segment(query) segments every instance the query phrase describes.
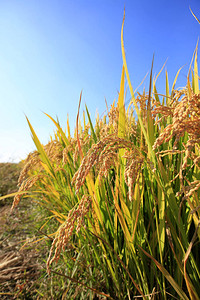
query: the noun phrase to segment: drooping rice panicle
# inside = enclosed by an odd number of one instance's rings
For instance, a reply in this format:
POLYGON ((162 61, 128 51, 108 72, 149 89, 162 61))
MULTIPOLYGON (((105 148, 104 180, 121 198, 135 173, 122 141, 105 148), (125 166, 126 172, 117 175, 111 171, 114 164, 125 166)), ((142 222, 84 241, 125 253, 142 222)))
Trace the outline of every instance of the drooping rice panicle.
POLYGON ((59 227, 57 231, 54 239, 52 243, 47 262, 47 271, 50 275, 50 265, 55 261, 57 262, 60 257, 61 252, 63 249, 63 252, 70 242, 70 238, 72 237, 75 227, 76 227, 76 233, 80 233, 79 232, 82 226, 84 226, 84 218, 88 212, 91 203, 91 199, 90 196, 88 196, 84 195, 81 200, 77 208, 75 209, 70 210, 68 215, 64 223, 59 227), (54 251, 54 256, 53 254, 54 251))

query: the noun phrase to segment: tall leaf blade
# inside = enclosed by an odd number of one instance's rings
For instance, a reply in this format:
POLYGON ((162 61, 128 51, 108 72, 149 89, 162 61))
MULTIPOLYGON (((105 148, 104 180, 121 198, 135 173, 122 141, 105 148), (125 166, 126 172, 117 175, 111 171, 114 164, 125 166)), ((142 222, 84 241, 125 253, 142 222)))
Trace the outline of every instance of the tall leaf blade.
POLYGON ((32 134, 32 138, 39 153, 40 157, 42 161, 46 166, 46 167, 49 171, 54 178, 55 176, 54 170, 48 157, 45 152, 43 147, 38 138, 30 122, 27 117, 26 115, 26 117, 27 121, 32 134))
POLYGON ((199 81, 198 72, 197 57, 197 46, 196 48, 196 52, 194 62, 194 90, 195 94, 199 94, 199 81))
POLYGON ((197 17, 193 12, 191 8, 189 7, 190 10, 192 14, 199 24, 200 24, 200 21, 197 17))
POLYGON ((152 83, 152 75, 153 69, 154 57, 153 55, 151 70, 150 76, 149 91, 147 107, 147 133, 150 141, 151 147, 154 144, 155 140, 154 124, 151 112, 151 99, 152 83))
POLYGON ((126 123, 125 117, 125 113, 124 96, 124 88, 125 74, 124 65, 122 68, 121 80, 120 89, 118 100, 119 117, 118 122, 118 137, 123 138, 124 138, 125 134, 125 121, 126 123))
POLYGON ((66 146, 69 145, 69 142, 66 136, 66 135, 57 121, 54 120, 51 116, 46 113, 43 113, 50 118, 53 122, 57 128, 62 138, 64 143, 65 143, 66 146))
POLYGON ((180 72, 183 67, 181 67, 178 71, 176 75, 173 83, 171 93, 171 97, 173 94, 174 88, 178 78, 180 72))
POLYGON ((123 62, 124 67, 128 83, 132 99, 137 115, 140 126, 145 139, 148 146, 151 157, 153 163, 156 164, 156 158, 152 148, 151 143, 148 136, 142 120, 140 114, 134 94, 133 88, 131 83, 126 60, 124 44, 123 38, 123 34, 125 15, 125 10, 122 24, 121 33, 121 46, 123 62))
POLYGON ((182 289, 180 287, 175 281, 173 278, 163 266, 153 257, 138 245, 141 250, 155 263, 158 268, 162 273, 165 277, 170 283, 174 289, 178 294, 181 298, 181 299, 188 300, 189 300, 189 299, 182 289))
POLYGON ((169 106, 169 83, 167 70, 166 72, 166 105, 169 106))
POLYGON ((95 143, 97 143, 97 138, 93 127, 89 112, 86 103, 85 105, 87 114, 89 122, 92 135, 93 138, 95 143))

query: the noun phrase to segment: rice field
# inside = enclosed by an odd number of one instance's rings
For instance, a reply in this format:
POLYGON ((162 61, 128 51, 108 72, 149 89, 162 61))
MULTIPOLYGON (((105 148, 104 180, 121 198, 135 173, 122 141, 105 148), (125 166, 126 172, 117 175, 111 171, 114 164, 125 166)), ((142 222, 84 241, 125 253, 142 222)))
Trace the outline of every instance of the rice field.
POLYGON ((171 91, 169 89, 168 76, 166 72, 166 91, 156 91, 156 79, 152 78, 153 61, 148 92, 134 94, 126 61, 123 38, 123 22, 121 36, 121 42, 123 65, 118 100, 113 103, 101 119, 98 115, 93 125, 87 106, 81 117, 79 115, 81 100, 81 94, 78 109, 75 134, 71 135, 69 121, 67 119, 67 129, 62 129, 58 121, 46 114, 54 123, 56 130, 47 146, 41 144, 28 118, 27 121, 37 150, 28 155, 18 181, 19 189, 14 198, 12 209, 16 207, 22 197, 35 200, 44 212, 44 222, 41 228, 46 234, 40 237, 49 241, 49 251, 46 263, 46 271, 51 281, 56 275, 61 284, 56 293, 56 299, 199 299, 200 291, 200 161, 200 100, 197 55, 196 47, 184 88, 176 89, 175 86, 180 70, 176 74, 171 91), (125 81, 127 81, 131 96, 131 101, 126 109, 125 105, 125 81))

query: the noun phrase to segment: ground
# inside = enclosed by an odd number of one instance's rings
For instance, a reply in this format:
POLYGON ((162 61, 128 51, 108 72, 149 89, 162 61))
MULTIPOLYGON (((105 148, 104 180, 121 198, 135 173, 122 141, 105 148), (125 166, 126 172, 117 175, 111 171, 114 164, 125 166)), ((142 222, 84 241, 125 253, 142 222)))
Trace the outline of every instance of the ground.
MULTIPOLYGON (((35 236, 37 229, 35 226, 38 212, 36 208, 36 205, 27 198, 21 201, 18 207, 11 213, 12 197, 6 200, 0 201, 0 299, 35 299, 38 297, 37 288, 40 284, 40 278, 45 272, 45 262, 43 262, 42 256, 44 252, 44 245, 37 243, 32 244, 28 243, 32 240, 37 240, 37 236, 35 236)), ((19 165, 13 164, 0 164, 0 196, 17 191, 17 180, 20 169, 19 165)))

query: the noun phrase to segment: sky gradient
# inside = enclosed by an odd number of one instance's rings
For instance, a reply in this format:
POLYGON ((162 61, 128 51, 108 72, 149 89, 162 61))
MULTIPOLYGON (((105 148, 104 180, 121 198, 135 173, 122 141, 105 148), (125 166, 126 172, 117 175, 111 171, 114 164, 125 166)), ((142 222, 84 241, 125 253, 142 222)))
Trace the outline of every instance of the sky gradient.
MULTIPOLYGON (((169 74, 169 82, 171 87, 176 73, 180 67, 184 66, 179 76, 176 87, 185 86, 187 73, 200 32, 200 25, 194 18, 189 9, 189 5, 195 14, 200 18, 200 0, 182 0, 154 1, 142 0, 138 1, 130 0, 123 1, 119 0, 57 0, 34 0, 30 1, 22 0, 0 0, 0 101, 1 105, 0 114, 0 162, 11 161, 18 161, 25 158, 27 154, 35 149, 25 115, 28 117, 42 143, 47 143, 55 128, 51 121, 42 112, 46 112, 54 118, 58 117, 62 127, 66 128, 67 113, 69 114, 70 124, 73 132, 75 125, 80 93, 83 89, 82 110, 86 102, 93 121, 97 110, 100 115, 106 110, 105 97, 109 106, 118 95, 122 66, 121 48, 120 37, 124 6, 126 11, 124 31, 124 41, 128 67, 134 90, 140 83, 146 74, 150 71, 153 54, 155 53, 153 75, 157 74, 167 59, 166 67, 157 81, 158 92, 165 93, 165 69, 169 74)), ((149 76, 142 86, 148 90, 149 76)))

